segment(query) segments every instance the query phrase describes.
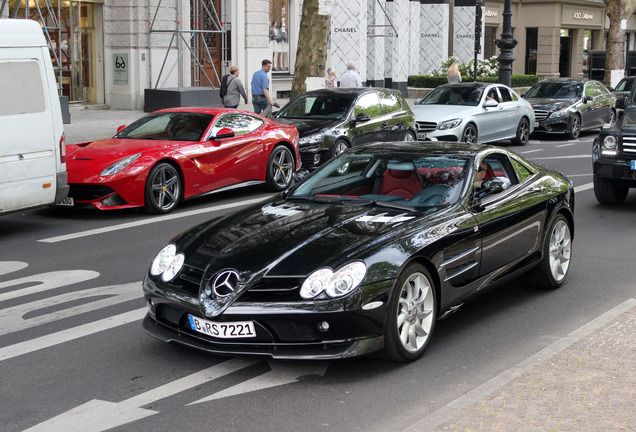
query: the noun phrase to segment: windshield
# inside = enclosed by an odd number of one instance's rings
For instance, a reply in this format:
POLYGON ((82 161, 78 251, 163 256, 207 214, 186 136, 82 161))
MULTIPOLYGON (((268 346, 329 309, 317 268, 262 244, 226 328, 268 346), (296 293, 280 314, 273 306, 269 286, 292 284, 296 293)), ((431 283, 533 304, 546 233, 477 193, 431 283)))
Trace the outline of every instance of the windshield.
POLYGON ((450 86, 448 87, 439 87, 427 95, 420 103, 422 105, 452 105, 477 106, 481 99, 484 89, 483 87, 450 86))
POLYGON ((531 87, 525 95, 526 98, 545 98, 568 99, 580 98, 582 95, 583 87, 583 83, 575 81, 571 82, 566 81, 564 82, 540 82, 531 87))
POLYGON ((168 112, 166 113, 156 113, 150 114, 136 121, 124 129, 114 137, 116 138, 139 139, 170 140, 193 141, 199 141, 212 120, 214 115, 196 113, 178 112, 168 112))
POLYGON ((614 90, 617 91, 630 91, 632 87, 633 79, 622 79, 615 88, 614 90))
POLYGON ((286 118, 290 119, 299 118, 326 119, 344 119, 348 112, 354 100, 353 96, 338 95, 330 94, 304 94, 291 101, 290 103, 281 109, 277 115, 278 118, 286 118))
POLYGON ((321 202, 337 202, 346 205, 366 205, 413 210, 450 205, 458 201, 468 172, 469 159, 441 155, 403 154, 362 154, 346 153, 333 160, 305 180, 289 195, 288 199, 297 199, 321 202))

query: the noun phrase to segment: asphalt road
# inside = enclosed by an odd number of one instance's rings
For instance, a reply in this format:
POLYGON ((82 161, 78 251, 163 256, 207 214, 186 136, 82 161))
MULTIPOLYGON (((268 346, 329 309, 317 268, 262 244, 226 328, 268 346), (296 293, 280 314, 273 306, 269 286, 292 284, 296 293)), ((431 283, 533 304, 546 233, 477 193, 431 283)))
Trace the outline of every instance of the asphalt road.
POLYGON ((434 337, 425 355, 416 362, 402 365, 375 358, 328 362, 284 362, 261 359, 218 357, 156 341, 142 333, 139 325, 145 311, 140 283, 152 259, 174 234, 214 216, 268 195, 258 188, 205 197, 185 203, 168 216, 150 216, 141 211, 101 212, 89 209, 47 208, 3 216, 0 220, 0 418, 3 431, 41 430, 122 431, 391 431, 406 428, 635 295, 629 268, 633 265, 634 215, 636 211, 636 192, 631 192, 623 206, 608 207, 597 205, 591 185, 591 146, 595 133, 586 133, 577 140, 563 141, 557 138, 533 138, 527 146, 514 149, 528 158, 566 173, 577 185, 573 259, 567 282, 561 289, 549 292, 526 288, 517 280, 491 290, 465 305, 458 313, 438 323, 434 337))

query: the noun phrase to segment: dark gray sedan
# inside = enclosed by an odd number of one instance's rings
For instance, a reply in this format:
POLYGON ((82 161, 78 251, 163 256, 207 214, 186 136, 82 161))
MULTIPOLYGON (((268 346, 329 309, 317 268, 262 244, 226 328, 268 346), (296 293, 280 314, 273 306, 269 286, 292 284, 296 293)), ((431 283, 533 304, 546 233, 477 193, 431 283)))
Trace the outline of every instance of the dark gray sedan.
POLYGON ((535 132, 566 134, 569 138, 576 139, 582 131, 593 129, 600 129, 603 125, 616 123, 616 111, 615 106, 616 98, 601 82, 582 78, 556 78, 541 81, 532 86, 523 97, 532 104, 535 115, 535 132))

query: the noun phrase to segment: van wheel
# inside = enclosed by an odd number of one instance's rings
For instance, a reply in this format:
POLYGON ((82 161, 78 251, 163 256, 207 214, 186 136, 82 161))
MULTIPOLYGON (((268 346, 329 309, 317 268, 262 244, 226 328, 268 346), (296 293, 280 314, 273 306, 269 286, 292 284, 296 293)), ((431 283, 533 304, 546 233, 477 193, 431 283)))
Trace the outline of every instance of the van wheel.
POLYGON ((152 168, 146 180, 145 193, 145 207, 148 212, 153 213, 166 213, 174 209, 177 205, 181 198, 182 192, 181 180, 178 171, 171 165, 167 163, 160 163, 152 168))

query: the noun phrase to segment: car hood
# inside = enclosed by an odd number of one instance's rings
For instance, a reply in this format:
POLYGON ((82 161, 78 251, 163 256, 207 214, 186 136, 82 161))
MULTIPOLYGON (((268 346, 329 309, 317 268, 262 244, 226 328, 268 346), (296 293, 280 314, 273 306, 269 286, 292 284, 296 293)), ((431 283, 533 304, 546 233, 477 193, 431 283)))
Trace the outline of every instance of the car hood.
POLYGON ((300 138, 322 132, 326 129, 332 129, 338 127, 344 123, 345 119, 304 119, 282 118, 275 118, 274 120, 279 123, 289 124, 295 126, 298 130, 300 138))
POLYGON ((416 105, 411 108, 415 116, 416 121, 442 121, 447 119, 467 117, 473 113, 477 107, 472 106, 450 105, 416 105))
POLYGON ((557 111, 568 107, 575 104, 578 99, 562 99, 540 98, 528 98, 527 101, 532 105, 533 109, 538 110, 543 110, 551 112, 557 111))
POLYGON ((155 150, 163 148, 166 149, 172 148, 177 141, 145 140, 129 139, 109 138, 111 139, 98 140, 87 144, 71 145, 66 145, 67 155, 67 163, 73 165, 73 161, 78 160, 88 160, 97 162, 110 161, 115 162, 126 157, 152 149, 155 150))
MULTIPOLYGON (((433 226, 439 224, 441 211, 413 212, 387 208, 333 204, 298 204, 275 199, 250 207, 228 216, 206 222, 180 235, 176 242, 179 250, 184 253, 186 264, 205 271, 210 276, 221 270, 230 268, 236 270, 244 281, 248 281, 265 277, 304 277, 320 267, 329 267, 335 269, 352 260, 368 257, 379 248, 395 244, 408 237, 408 232, 417 225, 418 233, 424 234, 427 225, 433 226)), ((395 249, 392 256, 399 263, 401 255, 405 259, 409 251, 395 249)), ((418 239, 425 239, 427 235, 419 235, 418 239)))

